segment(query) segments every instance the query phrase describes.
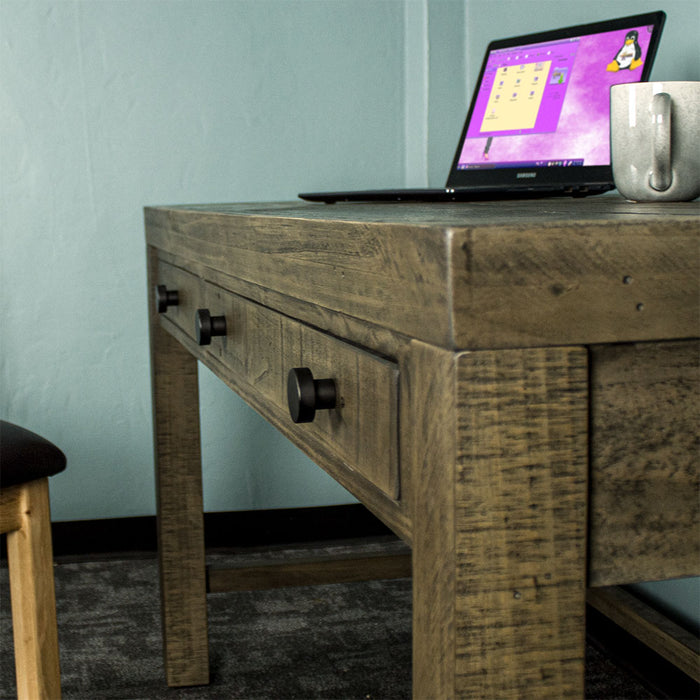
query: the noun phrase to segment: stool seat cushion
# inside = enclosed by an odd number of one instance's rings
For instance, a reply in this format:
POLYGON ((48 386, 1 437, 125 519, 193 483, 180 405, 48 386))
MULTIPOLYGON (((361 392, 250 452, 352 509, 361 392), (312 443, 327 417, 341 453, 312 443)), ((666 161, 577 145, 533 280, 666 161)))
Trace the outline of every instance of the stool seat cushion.
POLYGON ((7 487, 54 475, 64 470, 66 466, 66 458, 62 451, 50 442, 37 434, 15 425, 4 421, 0 421, 0 487, 7 487))

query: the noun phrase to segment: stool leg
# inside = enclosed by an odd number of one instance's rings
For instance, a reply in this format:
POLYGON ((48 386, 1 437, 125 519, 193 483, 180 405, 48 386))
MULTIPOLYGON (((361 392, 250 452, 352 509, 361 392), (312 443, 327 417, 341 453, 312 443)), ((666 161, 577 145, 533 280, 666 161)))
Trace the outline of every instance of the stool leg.
POLYGON ((10 582, 18 699, 39 698, 43 700, 57 700, 61 694, 52 548, 51 537, 48 479, 44 478, 26 484, 22 487, 21 528, 7 534, 8 563, 10 582))

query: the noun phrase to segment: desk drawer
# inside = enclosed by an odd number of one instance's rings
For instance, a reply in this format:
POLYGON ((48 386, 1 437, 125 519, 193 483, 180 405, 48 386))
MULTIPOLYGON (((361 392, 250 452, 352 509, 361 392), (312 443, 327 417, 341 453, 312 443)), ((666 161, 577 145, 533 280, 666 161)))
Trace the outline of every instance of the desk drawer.
POLYGON ((270 419, 277 423, 290 438, 303 449, 313 443, 314 449, 333 456, 346 472, 343 481, 351 486, 355 472, 396 501, 399 496, 398 402, 398 370, 397 365, 225 290, 170 264, 160 261, 158 269, 158 283, 178 292, 178 304, 169 306, 163 315, 191 339, 195 341, 195 316, 198 309, 207 309, 212 317, 224 317, 226 326, 225 335, 211 338, 211 344, 199 347, 198 358, 270 419), (336 408, 317 411, 312 423, 293 424, 288 408, 287 379, 290 368, 308 367, 315 379, 333 379, 336 387, 336 408))

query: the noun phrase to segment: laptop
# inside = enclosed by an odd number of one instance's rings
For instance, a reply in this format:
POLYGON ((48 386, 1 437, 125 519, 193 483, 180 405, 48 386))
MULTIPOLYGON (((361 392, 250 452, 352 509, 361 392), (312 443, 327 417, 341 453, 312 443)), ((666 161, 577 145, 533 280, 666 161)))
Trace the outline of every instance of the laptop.
POLYGON ((613 188, 609 135, 610 89, 613 84, 648 81, 665 20, 665 13, 660 11, 534 34, 493 41, 487 48, 470 106, 445 186, 437 189, 378 190, 302 193, 298 196, 309 201, 332 203, 342 201, 461 201, 566 195, 581 196, 602 193, 613 188))

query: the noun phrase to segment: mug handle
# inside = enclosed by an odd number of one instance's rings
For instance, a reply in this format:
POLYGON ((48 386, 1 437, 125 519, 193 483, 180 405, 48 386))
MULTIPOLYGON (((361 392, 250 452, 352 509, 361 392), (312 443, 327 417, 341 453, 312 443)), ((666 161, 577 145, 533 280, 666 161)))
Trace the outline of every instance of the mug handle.
POLYGON ((669 94, 661 92, 654 95, 650 107, 654 129, 652 148, 652 168, 649 179, 650 186, 657 191, 666 191, 670 186, 672 181, 671 162, 671 98, 669 94))

